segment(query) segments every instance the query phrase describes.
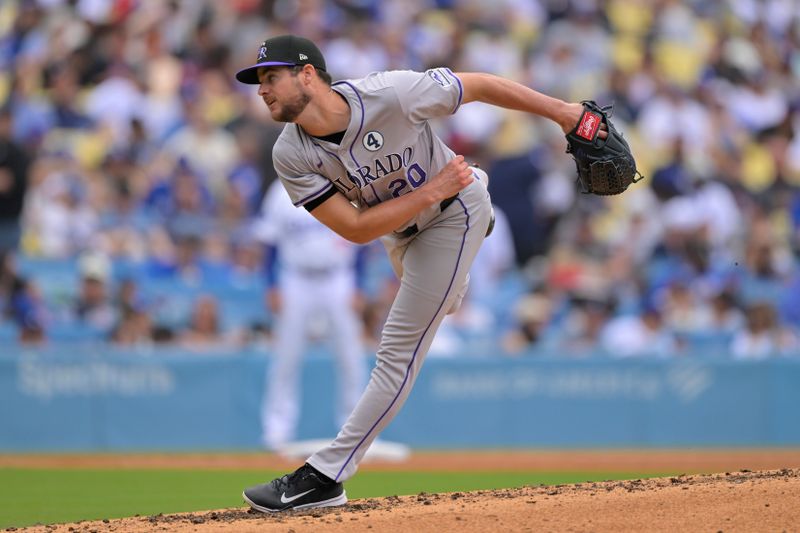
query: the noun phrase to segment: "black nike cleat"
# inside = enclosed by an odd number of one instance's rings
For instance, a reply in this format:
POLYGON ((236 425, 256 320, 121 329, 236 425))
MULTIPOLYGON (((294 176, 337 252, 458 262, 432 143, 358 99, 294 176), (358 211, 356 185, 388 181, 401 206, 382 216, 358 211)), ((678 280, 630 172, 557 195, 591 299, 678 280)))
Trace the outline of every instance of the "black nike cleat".
POLYGON ((304 509, 344 505, 348 501, 342 483, 338 483, 324 476, 308 464, 305 464, 294 472, 273 480, 271 482, 247 488, 243 493, 244 500, 254 509, 261 512, 277 512, 292 509, 304 509))

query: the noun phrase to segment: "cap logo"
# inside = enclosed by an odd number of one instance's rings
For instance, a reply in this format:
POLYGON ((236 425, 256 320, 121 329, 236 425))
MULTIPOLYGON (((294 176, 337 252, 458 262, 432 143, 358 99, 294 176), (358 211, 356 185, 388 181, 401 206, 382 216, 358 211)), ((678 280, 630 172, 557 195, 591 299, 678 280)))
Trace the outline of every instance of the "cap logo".
POLYGON ((266 59, 267 51, 266 42, 267 41, 263 42, 259 49, 257 62, 261 62, 262 60, 266 59))
POLYGON ((307 60, 308 60, 308 56, 304 54, 300 53, 299 55, 299 59, 304 61, 307 60))

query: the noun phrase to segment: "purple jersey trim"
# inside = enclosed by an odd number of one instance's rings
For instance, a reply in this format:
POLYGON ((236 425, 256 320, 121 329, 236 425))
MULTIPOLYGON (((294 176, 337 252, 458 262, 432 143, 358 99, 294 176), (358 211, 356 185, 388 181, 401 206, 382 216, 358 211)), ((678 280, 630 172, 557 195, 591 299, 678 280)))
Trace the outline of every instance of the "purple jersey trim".
POLYGON ((345 81, 341 81, 334 84, 335 85, 344 84, 350 87, 353 91, 357 97, 361 108, 361 114, 360 125, 358 131, 355 136, 350 148, 349 152, 353 161, 357 167, 361 166, 356 159, 353 153, 353 149, 355 144, 359 137, 364 125, 365 109, 362 99, 358 91, 354 85, 349 82, 345 81))
POLYGON ((415 349, 410 362, 407 367, 404 378, 395 396, 386 409, 372 426, 350 454, 337 474, 334 480, 337 482, 348 464, 356 452, 394 405, 408 380, 411 367, 414 363, 420 347, 423 340, 430 329, 433 322, 439 314, 451 290, 461 261, 461 257, 464 249, 467 234, 470 228, 468 210, 461 199, 457 197, 456 201, 458 201, 462 207, 466 216, 466 228, 462 237, 462 242, 459 251, 454 271, 444 297, 431 320, 423 332, 415 349))
POLYGON ((461 80, 448 68, 443 69, 448 72, 456 81, 458 85, 459 89, 459 95, 457 103, 452 113, 453 115, 459 108, 462 103, 463 95, 463 86, 461 80))
POLYGON ((332 186, 333 188, 333 183, 329 181, 323 188, 317 191, 293 204, 295 207, 299 207, 328 191, 332 186))

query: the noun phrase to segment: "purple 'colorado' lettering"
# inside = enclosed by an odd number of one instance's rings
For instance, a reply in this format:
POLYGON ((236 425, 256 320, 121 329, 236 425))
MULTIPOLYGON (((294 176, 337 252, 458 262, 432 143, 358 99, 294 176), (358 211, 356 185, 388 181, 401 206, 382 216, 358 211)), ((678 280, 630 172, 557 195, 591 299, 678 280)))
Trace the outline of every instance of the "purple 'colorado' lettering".
POLYGON ((403 164, 403 160, 400 154, 391 153, 386 156, 387 161, 389 165, 388 173, 392 173, 396 172, 402 168, 403 164))
POLYGON ((411 162, 411 158, 413 154, 413 151, 412 147, 407 147, 403 152, 402 157, 403 165, 407 167, 409 166, 411 162))
POLYGON ((340 190, 342 190, 342 189, 347 192, 351 191, 351 190, 355 189, 355 186, 349 183, 341 177, 336 177, 333 181, 335 185, 338 185, 340 190))
POLYGON ((375 165, 376 173, 375 171, 376 179, 377 179, 381 178, 389 173, 387 169, 384 166, 379 159, 375 159, 375 165))
POLYGON ((367 184, 372 181, 373 181, 377 178, 371 175, 371 168, 368 166, 362 166, 357 169, 358 174, 365 184, 367 184))
POLYGON ((354 186, 360 189, 363 185, 360 179, 348 171, 347 176, 348 178, 354 186))
POLYGON ((349 178, 352 183, 360 188, 364 187, 372 182, 401 170, 405 167, 409 167, 415 164, 411 159, 413 155, 413 149, 407 146, 401 154, 395 153, 391 153, 379 158, 373 159, 373 166, 361 166, 356 169, 357 176, 353 174, 349 174, 349 178))

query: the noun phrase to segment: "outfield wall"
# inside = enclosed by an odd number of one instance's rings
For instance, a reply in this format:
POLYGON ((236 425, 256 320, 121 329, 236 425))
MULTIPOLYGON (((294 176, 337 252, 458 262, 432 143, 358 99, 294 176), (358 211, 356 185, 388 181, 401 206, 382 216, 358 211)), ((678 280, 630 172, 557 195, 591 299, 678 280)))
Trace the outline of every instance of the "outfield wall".
MULTIPOLYGON (((745 362, 683 358, 671 361, 642 361, 471 358, 428 360, 404 409, 384 433, 386 439, 426 448, 539 447, 800 446, 800 360, 745 362)), ((269 357, 265 353, 197 354, 163 350, 152 354, 128 354, 97 347, 91 350, 53 350, 0 355, 0 451, 66 451, 213 450, 252 449, 259 446, 259 409, 269 357)), ((335 436, 333 405, 335 364, 329 357, 319 354, 307 358, 300 439, 335 436)))

